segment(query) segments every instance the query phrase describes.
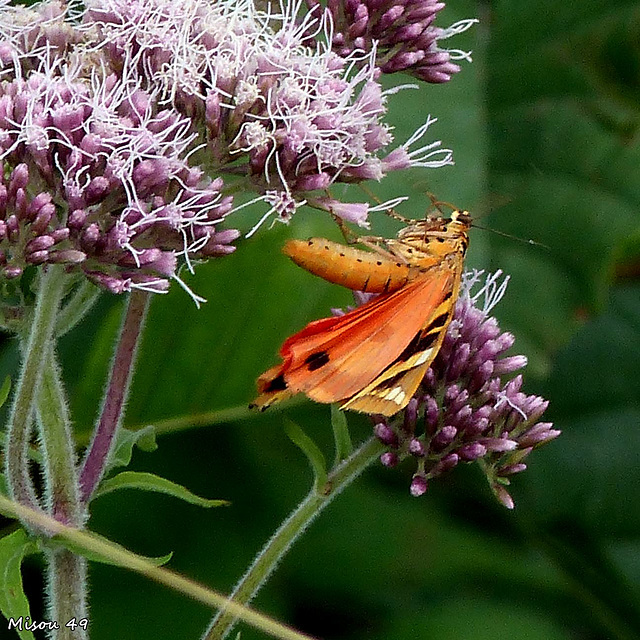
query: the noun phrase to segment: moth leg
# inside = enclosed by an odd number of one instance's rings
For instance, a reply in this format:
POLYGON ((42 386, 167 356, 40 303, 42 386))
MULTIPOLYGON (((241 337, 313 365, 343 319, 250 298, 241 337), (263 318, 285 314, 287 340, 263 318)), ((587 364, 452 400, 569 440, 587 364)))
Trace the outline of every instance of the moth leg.
POLYGON ((351 245, 359 243, 359 238, 357 234, 350 229, 346 224, 343 219, 339 217, 334 214, 331 214, 334 221, 339 228, 347 244, 351 245))
POLYGON ((408 263, 404 256, 398 254, 389 248, 387 240, 381 237, 369 236, 358 237, 358 242, 372 251, 382 256, 386 259, 398 262, 408 263))

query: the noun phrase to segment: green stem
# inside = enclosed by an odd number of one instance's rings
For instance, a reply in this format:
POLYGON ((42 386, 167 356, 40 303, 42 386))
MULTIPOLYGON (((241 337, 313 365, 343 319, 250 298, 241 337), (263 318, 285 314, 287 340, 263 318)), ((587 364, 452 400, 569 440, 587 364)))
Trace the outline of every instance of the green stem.
POLYGON ((85 518, 85 511, 80 500, 76 462, 75 446, 65 394, 58 366, 53 348, 48 348, 43 367, 43 375, 37 401, 38 425, 40 432, 44 474, 46 483, 45 488, 47 511, 56 519, 74 526, 81 526, 85 518))
MULTIPOLYGON (((54 351, 50 346, 44 366, 43 376, 38 396, 38 424, 40 432, 47 510, 56 520, 81 528, 85 519, 85 512, 80 497, 74 442, 66 398, 54 351)), ((77 620, 87 617, 86 559, 65 550, 47 552, 48 568, 48 620, 77 620)), ((88 636, 80 626, 73 630, 60 624, 60 629, 52 632, 50 638, 58 640, 83 640, 88 636)))
MULTIPOLYGON (((306 497, 284 522, 255 558, 251 566, 236 586, 230 597, 235 603, 245 605, 249 603, 269 577, 291 546, 321 512, 348 485, 384 451, 384 446, 374 437, 364 443, 348 458, 340 463, 329 473, 324 490, 320 493, 312 489, 306 497)), ((231 610, 223 609, 213 619, 201 640, 223 640, 232 629, 236 621, 236 616, 231 610)))
POLYGON ((62 266, 49 266, 47 270, 41 273, 39 281, 34 312, 29 335, 26 344, 22 369, 16 388, 7 429, 7 445, 5 453, 5 470, 11 498, 35 508, 39 505, 28 469, 27 454, 31 427, 38 392, 42 378, 45 362, 52 343, 57 312, 65 287, 66 277, 62 266))
POLYGON ((48 636, 49 640, 86 640, 89 632, 78 625, 75 629, 65 626, 67 622, 74 619, 78 622, 83 619, 88 619, 87 595, 87 562, 85 558, 65 549, 45 550, 48 566, 48 582, 47 586, 48 608, 48 620, 63 621, 59 629, 51 631, 48 636))
POLYGON ((129 551, 117 544, 93 533, 67 526, 38 510, 34 510, 12 501, 0 494, 0 513, 29 524, 32 529, 44 531, 50 536, 58 536, 57 541, 65 541, 68 545, 85 553, 104 558, 112 564, 137 572, 178 591, 212 608, 226 607, 237 616, 256 628, 283 640, 311 640, 309 636, 295 631, 257 612, 230 601, 218 593, 165 568, 156 566, 148 560, 129 551))

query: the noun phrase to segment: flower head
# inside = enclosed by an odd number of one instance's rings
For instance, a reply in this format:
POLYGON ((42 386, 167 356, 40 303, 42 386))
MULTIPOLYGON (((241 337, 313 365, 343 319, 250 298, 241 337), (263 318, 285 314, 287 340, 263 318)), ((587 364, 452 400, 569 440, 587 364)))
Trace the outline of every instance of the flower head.
POLYGON ((548 422, 538 422, 549 404, 542 397, 523 394, 521 374, 503 384, 500 376, 513 373, 527 365, 525 356, 505 356, 515 340, 512 334, 500 332, 497 321, 488 314, 504 293, 508 279, 500 280, 500 272, 488 276, 478 292, 472 294, 472 290, 479 280, 482 272, 465 273, 461 294, 441 349, 424 379, 420 390, 398 418, 378 421, 373 432, 388 449, 382 459, 383 465, 392 466, 402 457, 414 457, 418 467, 411 484, 411 493, 416 496, 424 494, 430 481, 464 462, 479 461, 496 496, 507 508, 513 508, 513 502, 507 490, 510 476, 526 469, 525 460, 533 449, 557 437, 561 433, 548 422))
POLYGON ((0 155, 6 168, 0 182, 0 272, 6 279, 17 279, 29 265, 62 263, 85 274, 90 280, 116 294, 136 288, 164 293, 182 261, 188 265, 194 257, 223 255, 232 249, 229 244, 240 234, 234 231, 218 231, 217 226, 232 208, 230 199, 221 195, 223 180, 206 178, 198 167, 189 165, 189 156, 194 137, 189 120, 171 108, 159 109, 153 94, 140 88, 133 80, 97 69, 86 77, 84 69, 57 57, 49 48, 25 80, 19 62, 0 86, 0 155))

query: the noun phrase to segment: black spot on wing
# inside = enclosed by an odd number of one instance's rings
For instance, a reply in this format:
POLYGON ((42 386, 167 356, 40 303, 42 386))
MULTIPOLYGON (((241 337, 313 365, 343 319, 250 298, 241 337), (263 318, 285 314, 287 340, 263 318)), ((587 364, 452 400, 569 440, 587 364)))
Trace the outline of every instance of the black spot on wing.
POLYGON ((264 390, 263 392, 271 392, 282 391, 287 389, 287 385, 285 381, 284 376, 281 374, 272 379, 264 390))
POLYGON ((321 351, 312 354, 306 358, 305 363, 309 371, 314 371, 320 368, 325 365, 329 362, 329 355, 325 351, 321 351))

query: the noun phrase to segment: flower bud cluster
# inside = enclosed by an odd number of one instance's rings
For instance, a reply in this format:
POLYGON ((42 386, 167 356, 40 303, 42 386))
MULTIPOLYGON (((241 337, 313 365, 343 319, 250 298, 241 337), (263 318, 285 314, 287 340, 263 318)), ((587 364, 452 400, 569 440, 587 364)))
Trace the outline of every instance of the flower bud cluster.
MULTIPOLYGON (((347 56, 358 50, 367 52, 377 49, 377 66, 384 73, 406 72, 421 80, 432 83, 445 83, 461 69, 452 59, 470 59, 469 54, 464 51, 441 49, 438 42, 469 28, 477 20, 467 20, 457 23, 446 29, 435 27, 434 22, 439 11, 445 7, 445 3, 438 0, 349 0, 343 1, 329 0, 325 3, 332 16, 334 27, 332 42, 333 49, 343 56, 347 56)), ((314 10, 320 10, 320 0, 307 0, 307 5, 314 10)))
POLYGON ((29 29, 35 49, 28 50, 28 40, 21 51, 10 38, 4 40, 3 80, 0 84, 0 153, 5 169, 0 181, 0 275, 6 279, 17 279, 29 265, 64 264, 115 294, 136 288, 158 292, 166 291, 181 262, 189 264, 194 258, 224 255, 234 250, 230 243, 240 235, 236 230, 218 230, 218 225, 232 209, 232 197, 222 195, 223 180, 206 178, 201 168, 191 165, 189 159, 195 137, 190 120, 169 106, 159 107, 156 94, 141 88, 134 78, 97 68, 90 71, 70 58, 58 56, 55 47, 40 45, 44 33, 60 35, 63 29, 53 29, 54 17, 37 33, 37 23, 29 29))
POLYGON ((505 292, 506 280, 499 284, 500 271, 488 277, 480 291, 472 296, 469 289, 478 281, 481 271, 466 274, 462 292, 439 353, 426 375, 419 391, 409 404, 400 418, 379 421, 374 428, 375 435, 389 448, 382 458, 383 465, 393 466, 403 457, 414 457, 418 467, 409 489, 416 497, 426 492, 429 481, 465 462, 479 461, 497 498, 508 508, 513 508, 513 501, 507 490, 510 476, 526 469, 525 460, 532 450, 557 437, 560 433, 551 423, 539 421, 549 403, 541 397, 527 395, 521 391, 522 376, 518 375, 504 384, 500 376, 518 371, 526 365, 526 357, 504 355, 514 344, 514 335, 501 331, 495 318, 489 316, 489 311, 505 292), (475 305, 481 299, 485 302, 481 308, 475 305))

